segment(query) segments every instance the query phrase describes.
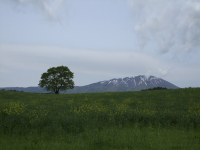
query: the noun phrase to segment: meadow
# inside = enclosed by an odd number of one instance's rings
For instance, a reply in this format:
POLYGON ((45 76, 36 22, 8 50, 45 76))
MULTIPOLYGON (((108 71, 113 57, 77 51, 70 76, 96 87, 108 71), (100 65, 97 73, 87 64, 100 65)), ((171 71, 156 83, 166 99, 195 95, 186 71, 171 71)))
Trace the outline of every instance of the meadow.
POLYGON ((53 149, 70 150, 119 150, 192 150, 200 150, 200 88, 186 88, 188 89, 164 90, 157 90, 134 92, 98 93, 59 94, 46 94, 7 91, 0 90, 0 149, 5 150, 49 150, 53 149))

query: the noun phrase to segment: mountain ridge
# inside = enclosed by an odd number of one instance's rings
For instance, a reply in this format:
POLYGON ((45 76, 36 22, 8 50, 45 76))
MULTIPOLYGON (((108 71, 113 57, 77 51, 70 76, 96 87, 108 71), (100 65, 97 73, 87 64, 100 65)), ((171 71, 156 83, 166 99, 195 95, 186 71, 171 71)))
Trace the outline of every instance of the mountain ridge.
POLYGON ((68 93, 73 93, 76 91, 82 93, 82 92, 86 93, 93 92, 113 92, 132 91, 139 91, 145 89, 153 88, 158 87, 165 87, 169 89, 175 89, 179 88, 171 83, 160 78, 156 78, 155 76, 150 76, 148 77, 144 75, 141 75, 133 77, 118 78, 114 78, 110 80, 107 80, 94 83, 82 87, 78 87, 75 89, 68 90, 67 94, 68 93))
MULTIPOLYGON (((61 93, 89 93, 108 92, 112 92, 139 91, 143 90, 157 87, 161 87, 169 89, 175 89, 180 88, 175 85, 167 81, 157 77, 153 76, 137 75, 139 76, 131 77, 119 78, 115 78, 108 80, 101 81, 90 84, 83 86, 75 86, 74 89, 70 89, 66 91, 62 91, 61 93)), ((49 93, 49 91, 46 91, 44 88, 32 86, 30 87, 14 87, 0 88, 0 89, 11 90, 22 91, 26 92, 45 93, 49 93)))

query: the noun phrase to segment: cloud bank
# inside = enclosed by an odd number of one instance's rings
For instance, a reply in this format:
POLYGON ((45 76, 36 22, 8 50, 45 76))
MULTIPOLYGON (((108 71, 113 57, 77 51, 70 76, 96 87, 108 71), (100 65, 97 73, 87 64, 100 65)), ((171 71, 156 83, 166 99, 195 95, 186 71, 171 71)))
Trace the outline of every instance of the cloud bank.
POLYGON ((110 52, 100 51, 81 49, 71 49, 62 47, 46 46, 35 46, 5 45, 1 45, 1 54, 5 57, 1 57, 1 64, 7 66, 31 70, 41 70, 45 69, 49 67, 60 65, 64 65, 68 64, 77 71, 86 73, 99 74, 103 75, 104 74, 109 75, 114 77, 117 73, 118 76, 135 75, 139 72, 142 74, 146 73, 149 69, 153 72, 159 74, 158 68, 166 67, 169 66, 164 63, 160 63, 161 60, 155 58, 155 57, 151 56, 138 52, 110 52))
POLYGON ((146 47, 148 44, 152 44, 152 42, 156 42, 157 51, 160 53, 166 53, 172 51, 175 53, 184 52, 188 52, 200 50, 200 1, 198 0, 161 0, 129 0, 129 3, 133 11, 134 19, 134 31, 137 33, 139 44, 142 49, 146 47))
POLYGON ((5 45, 1 45, 0 68, 1 80, 0 82, 2 86, 6 86, 10 83, 21 81, 23 78, 27 78, 27 82, 20 83, 16 83, 16 85, 24 84, 22 86, 27 86, 34 85, 38 82, 41 75, 44 72, 49 68, 58 66, 63 65, 69 67, 71 71, 75 73, 75 79, 76 85, 86 85, 95 82, 108 79, 134 76, 141 75, 152 75, 163 78, 179 86, 186 86, 183 84, 187 81, 193 83, 193 85, 199 85, 199 76, 200 74, 199 65, 179 65, 172 62, 167 62, 159 58, 139 52, 111 52, 99 51, 80 49, 71 49, 62 47, 44 46, 5 45))
POLYGON ((140 74, 143 75, 150 71, 153 75, 158 76, 160 75, 159 68, 168 68, 169 66, 164 62, 152 56, 147 55, 139 52, 110 52, 89 50, 79 49, 72 49, 59 47, 41 46, 30 46, 8 45, 1 45, 1 54, 2 56, 0 62, 2 70, 3 69, 0 73, 5 74, 5 70, 6 71, 17 69, 27 70, 27 72, 41 72, 45 71, 50 67, 62 65, 65 65, 72 69, 74 72, 78 73, 94 75, 99 75, 106 76, 112 78, 124 77, 129 76, 135 76, 140 74))

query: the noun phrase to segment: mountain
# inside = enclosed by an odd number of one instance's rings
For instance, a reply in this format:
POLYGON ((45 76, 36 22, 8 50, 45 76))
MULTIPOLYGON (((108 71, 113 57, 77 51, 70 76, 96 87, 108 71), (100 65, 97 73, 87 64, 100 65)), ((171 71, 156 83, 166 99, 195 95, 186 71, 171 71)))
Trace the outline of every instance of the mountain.
POLYGON ((43 88, 41 88, 37 86, 34 87, 8 87, 0 88, 1 89, 2 89, 10 91, 15 91, 13 90, 18 91, 28 92, 39 93, 50 93, 43 88))
MULTIPOLYGON (((149 77, 142 75, 138 75, 140 76, 133 77, 129 77, 114 79, 103 81, 98 82, 84 86, 75 86, 74 89, 67 90, 66 92, 60 92, 63 93, 87 93, 106 92, 113 92, 132 91, 139 91, 145 89, 153 88, 158 87, 164 87, 170 89, 175 89, 179 88, 171 83, 160 78, 157 78, 153 76, 149 76, 149 77)), ((45 88, 35 87, 29 87, 25 88, 15 87, 11 87, 9 88, 0 88, 1 89, 10 90, 14 90, 27 92, 46 93, 50 93, 44 89, 45 88)))
POLYGON ((147 77, 143 75, 138 75, 140 76, 132 77, 128 77, 108 80, 106 81, 102 81, 88 85, 84 86, 76 87, 73 89, 67 91, 67 93, 84 93, 103 92, 114 92, 131 91, 140 91, 140 90, 152 88, 157 87, 165 87, 169 89, 175 89, 179 88, 171 83, 160 78, 155 78, 157 77, 151 76, 147 77))

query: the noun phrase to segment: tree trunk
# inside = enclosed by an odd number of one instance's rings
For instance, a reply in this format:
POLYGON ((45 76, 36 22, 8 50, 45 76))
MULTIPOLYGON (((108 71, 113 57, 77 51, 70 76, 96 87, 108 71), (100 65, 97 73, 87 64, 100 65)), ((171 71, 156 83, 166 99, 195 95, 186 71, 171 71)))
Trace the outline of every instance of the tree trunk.
POLYGON ((59 94, 59 90, 57 90, 56 89, 55 94, 59 94))

